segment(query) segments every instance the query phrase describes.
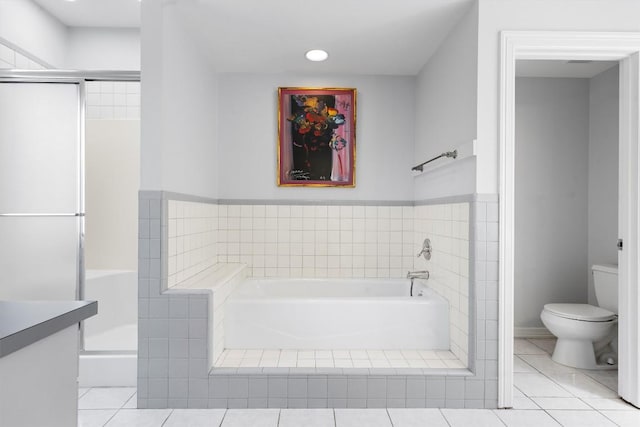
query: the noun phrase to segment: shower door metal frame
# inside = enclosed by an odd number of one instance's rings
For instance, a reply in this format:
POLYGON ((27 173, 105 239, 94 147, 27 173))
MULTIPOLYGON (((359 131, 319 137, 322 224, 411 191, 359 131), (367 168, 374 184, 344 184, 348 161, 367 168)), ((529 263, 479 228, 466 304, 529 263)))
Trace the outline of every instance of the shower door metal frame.
MULTIPOLYGON (((78 108, 79 116, 78 139, 79 143, 78 154, 78 207, 79 213, 71 214, 62 213, 30 214, 11 213, 7 214, 0 213, 0 217, 20 216, 39 217, 47 217, 74 216, 79 218, 79 230, 77 250, 78 256, 78 268, 76 282, 76 300, 83 300, 85 293, 85 269, 84 250, 85 228, 85 136, 86 110, 86 82, 93 81, 113 81, 140 82, 140 71, 88 71, 66 70, 10 70, 0 70, 0 83, 39 83, 62 84, 78 84, 78 108)), ((80 327, 80 350, 85 352, 84 327, 82 321, 80 327)))

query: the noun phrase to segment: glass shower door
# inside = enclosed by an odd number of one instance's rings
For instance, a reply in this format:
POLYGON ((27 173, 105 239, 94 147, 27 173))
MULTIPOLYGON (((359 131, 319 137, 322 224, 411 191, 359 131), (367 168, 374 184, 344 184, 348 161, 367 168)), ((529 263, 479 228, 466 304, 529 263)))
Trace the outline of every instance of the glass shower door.
POLYGON ((15 300, 64 300, 77 299, 81 272, 81 237, 83 226, 82 182, 81 175, 82 156, 81 139, 82 134, 80 85, 78 81, 62 82, 0 81, 0 284, 0 299, 15 300))

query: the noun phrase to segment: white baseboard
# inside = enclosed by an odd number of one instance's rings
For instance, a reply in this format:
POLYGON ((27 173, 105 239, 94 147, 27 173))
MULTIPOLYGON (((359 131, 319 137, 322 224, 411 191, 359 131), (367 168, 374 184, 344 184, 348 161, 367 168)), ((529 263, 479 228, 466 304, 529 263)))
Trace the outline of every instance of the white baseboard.
POLYGON ((137 356, 134 352, 133 354, 80 354, 79 359, 79 375, 78 382, 80 387, 135 387, 137 384, 137 356))
POLYGON ((554 338, 554 335, 548 331, 545 327, 514 327, 514 338, 554 338))

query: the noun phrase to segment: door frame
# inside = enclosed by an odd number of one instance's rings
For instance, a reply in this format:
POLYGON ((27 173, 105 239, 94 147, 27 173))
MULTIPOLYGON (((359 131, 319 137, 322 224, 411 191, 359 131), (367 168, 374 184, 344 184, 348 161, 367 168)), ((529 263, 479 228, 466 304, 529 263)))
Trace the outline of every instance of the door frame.
POLYGON ((618 394, 625 400, 640 407, 640 314, 640 295, 638 287, 640 255, 640 179, 638 172, 640 161, 639 141, 640 133, 640 33, 532 31, 502 31, 500 35, 501 48, 500 59, 500 108, 499 117, 500 175, 499 196, 500 200, 499 279, 498 407, 508 408, 513 406, 514 288, 515 190, 515 64, 518 59, 537 60, 598 60, 619 61, 620 72, 619 131, 619 237, 624 240, 624 250, 619 252, 619 374, 618 394))

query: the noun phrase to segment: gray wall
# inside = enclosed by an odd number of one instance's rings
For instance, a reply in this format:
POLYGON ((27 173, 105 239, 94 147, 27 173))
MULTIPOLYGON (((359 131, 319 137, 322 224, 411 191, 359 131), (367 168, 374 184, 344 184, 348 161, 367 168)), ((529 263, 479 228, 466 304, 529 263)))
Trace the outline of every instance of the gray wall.
POLYGON ((218 105, 220 126, 218 130, 219 150, 219 197, 226 199, 360 200, 411 200, 413 196, 413 183, 410 169, 413 163, 415 86, 415 77, 408 76, 325 75, 228 73, 220 75, 218 105), (277 146, 277 87, 352 87, 357 89, 356 134, 356 188, 302 188, 278 187, 276 182, 277 146))
MULTIPOLYGON (((618 111, 619 103, 618 78, 619 68, 616 66, 590 79, 590 114, 589 173, 588 180, 589 184, 588 205, 588 267, 595 263, 617 263, 617 251, 615 246, 618 235, 618 130, 618 111)), ((595 304, 595 297, 592 277, 589 273, 589 303, 595 304)))
MULTIPOLYGON (((415 164, 421 163, 443 152, 448 151, 476 139, 477 121, 477 64, 478 6, 476 2, 469 10, 429 60, 418 75, 416 84, 415 133, 415 164)), ((414 184, 414 196, 416 200, 475 193, 475 158, 458 159, 445 167, 433 171, 429 165, 426 172, 416 177, 414 184)))
POLYGON ((516 140, 515 215, 516 219, 515 242, 515 327, 542 327, 539 316, 544 304, 551 302, 587 302, 587 204, 589 121, 589 79, 532 78, 516 78, 516 140))

